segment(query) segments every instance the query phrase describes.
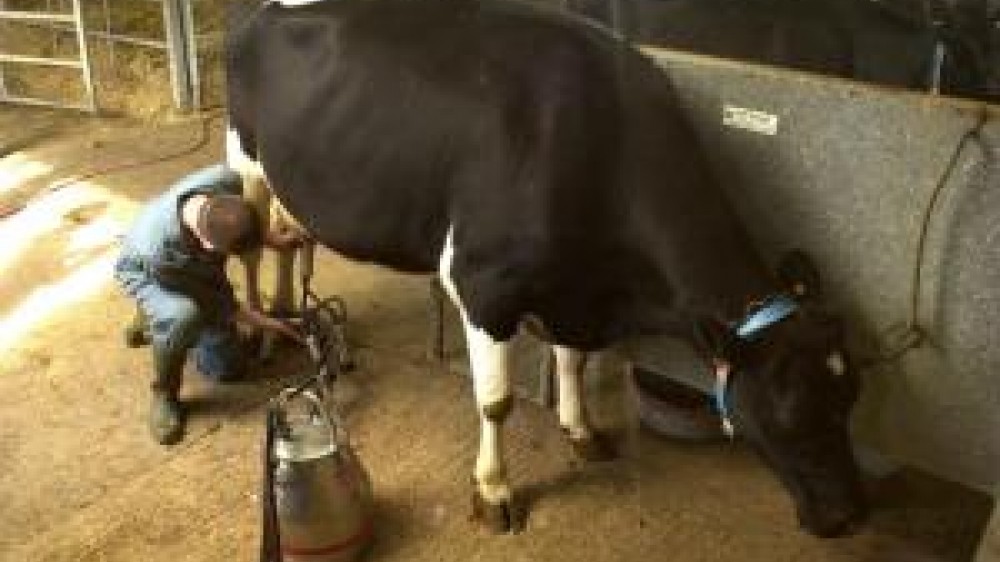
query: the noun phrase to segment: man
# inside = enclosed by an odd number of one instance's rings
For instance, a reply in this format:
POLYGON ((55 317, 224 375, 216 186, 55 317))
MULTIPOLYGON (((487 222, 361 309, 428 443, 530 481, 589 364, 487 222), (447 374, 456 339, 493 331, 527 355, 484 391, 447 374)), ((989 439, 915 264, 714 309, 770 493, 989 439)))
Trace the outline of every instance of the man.
MULTIPOLYGON (((187 351, 192 348, 199 371, 208 378, 224 382, 241 379, 245 365, 236 326, 239 322, 278 332, 300 341, 300 335, 289 325, 238 302, 224 270, 226 257, 266 244, 276 247, 293 247, 299 242, 293 235, 278 233, 271 235, 263 232, 256 211, 241 196, 241 177, 221 164, 203 169, 184 178, 148 205, 140 214, 123 241, 121 254, 115 266, 115 278, 129 296, 135 299, 148 332, 153 353, 154 375, 148 422, 151 434, 159 444, 168 445, 180 442, 184 431, 184 415, 178 398, 187 351)), ((130 345, 138 343, 129 335, 130 345)))

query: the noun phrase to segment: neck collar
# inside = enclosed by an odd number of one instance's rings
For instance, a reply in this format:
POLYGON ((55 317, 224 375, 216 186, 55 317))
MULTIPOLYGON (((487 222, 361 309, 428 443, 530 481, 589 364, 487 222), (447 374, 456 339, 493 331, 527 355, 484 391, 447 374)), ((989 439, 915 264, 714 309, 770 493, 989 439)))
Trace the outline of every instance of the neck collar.
MULTIPOLYGON (((742 320, 735 324, 734 331, 736 336, 741 340, 751 340, 758 336, 769 328, 787 319, 799 309, 798 303, 790 296, 783 294, 778 294, 767 298, 759 304, 753 307, 742 320)), ((715 359, 712 364, 715 377, 713 397, 716 409, 721 417, 722 429, 727 436, 733 438, 735 431, 727 401, 728 384, 733 371, 732 364, 725 360, 715 359)))
POLYGON ((744 340, 752 339, 767 329, 786 319, 799 309, 799 305, 795 299, 785 294, 777 294, 767 298, 757 305, 752 307, 750 311, 736 326, 734 331, 738 338, 744 340))

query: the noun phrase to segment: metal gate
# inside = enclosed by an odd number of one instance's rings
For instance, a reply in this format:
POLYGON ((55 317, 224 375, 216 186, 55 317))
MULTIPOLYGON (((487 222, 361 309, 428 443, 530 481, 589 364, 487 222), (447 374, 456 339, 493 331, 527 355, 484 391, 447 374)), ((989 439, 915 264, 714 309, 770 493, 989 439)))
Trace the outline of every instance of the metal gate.
POLYGON ((20 3, 17 10, 12 8, 13 0, 0 0, 0 23, 47 29, 55 35, 72 34, 77 45, 76 57, 50 57, 28 56, 5 52, 0 47, 0 102, 76 109, 94 113, 100 109, 99 94, 101 85, 95 77, 91 60, 91 46, 94 41, 103 41, 113 48, 114 44, 126 44, 163 51, 167 54, 174 107, 183 110, 195 109, 201 106, 201 88, 198 67, 192 0, 142 0, 162 4, 163 39, 149 39, 116 32, 112 26, 112 8, 109 0, 90 0, 89 6, 94 7, 99 1, 104 23, 104 30, 90 29, 87 24, 85 0, 50 0, 20 3), (83 88, 83 99, 76 102, 25 95, 14 91, 5 78, 6 65, 22 65, 74 69, 78 70, 83 88))

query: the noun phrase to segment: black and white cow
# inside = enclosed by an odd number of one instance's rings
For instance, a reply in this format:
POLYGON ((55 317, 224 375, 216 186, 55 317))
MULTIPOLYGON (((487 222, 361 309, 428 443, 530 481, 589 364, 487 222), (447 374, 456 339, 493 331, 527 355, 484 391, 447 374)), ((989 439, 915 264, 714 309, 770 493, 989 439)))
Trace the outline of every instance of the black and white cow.
POLYGON ((284 206, 318 242, 346 256, 410 272, 437 272, 464 320, 481 426, 480 448, 474 472, 477 512, 500 529, 509 528, 512 491, 503 457, 502 426, 512 405, 507 344, 525 317, 538 319, 555 349, 559 390, 558 419, 570 439, 589 458, 611 454, 587 419, 579 381, 586 353, 636 334, 671 334, 691 341, 729 382, 720 388, 737 429, 760 450, 793 495, 802 526, 823 537, 845 533, 864 517, 865 502, 848 435, 848 415, 857 394, 857 378, 842 353, 839 323, 813 304, 789 301, 782 283, 763 263, 722 191, 716 186, 666 76, 647 59, 594 28, 526 5, 485 0, 327 0, 299 6, 268 2, 231 30, 227 46, 230 159, 252 183, 267 180, 284 206), (748 305, 762 298, 772 303, 743 321, 748 305))

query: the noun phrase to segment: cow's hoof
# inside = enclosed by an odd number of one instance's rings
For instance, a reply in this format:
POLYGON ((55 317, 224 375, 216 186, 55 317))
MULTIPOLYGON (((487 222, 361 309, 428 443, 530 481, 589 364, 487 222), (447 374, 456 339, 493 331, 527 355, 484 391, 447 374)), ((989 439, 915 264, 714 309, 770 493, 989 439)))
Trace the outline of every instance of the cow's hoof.
POLYGON ((523 519, 515 510, 512 501, 506 501, 496 504, 487 502, 478 490, 474 490, 472 500, 472 518, 494 534, 519 533, 523 528, 523 519))
POLYGON ((581 438, 568 437, 569 441, 577 455, 581 458, 587 461, 594 462, 608 461, 616 459, 618 455, 613 440, 608 435, 598 432, 592 432, 590 436, 581 438))

